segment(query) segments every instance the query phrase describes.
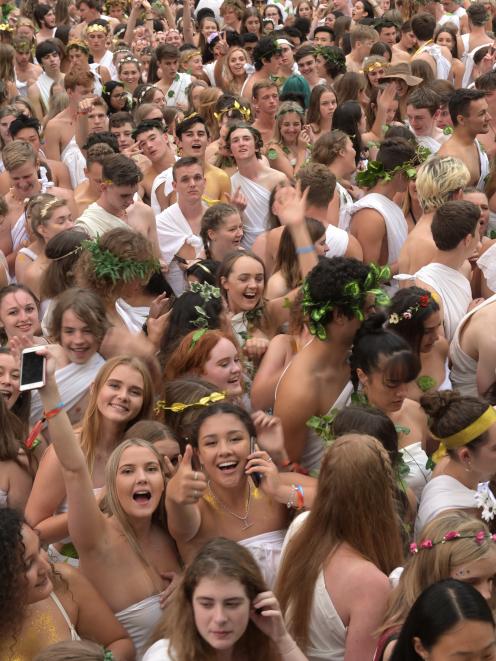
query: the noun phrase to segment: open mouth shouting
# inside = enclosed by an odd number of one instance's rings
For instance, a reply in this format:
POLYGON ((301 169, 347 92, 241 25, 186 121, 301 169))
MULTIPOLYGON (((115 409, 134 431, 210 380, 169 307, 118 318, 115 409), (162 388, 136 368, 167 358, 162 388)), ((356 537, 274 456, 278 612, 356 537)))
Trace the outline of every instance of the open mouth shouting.
POLYGON ((152 495, 150 490, 145 489, 141 489, 134 492, 132 497, 135 502, 140 505, 147 505, 151 499, 152 495))

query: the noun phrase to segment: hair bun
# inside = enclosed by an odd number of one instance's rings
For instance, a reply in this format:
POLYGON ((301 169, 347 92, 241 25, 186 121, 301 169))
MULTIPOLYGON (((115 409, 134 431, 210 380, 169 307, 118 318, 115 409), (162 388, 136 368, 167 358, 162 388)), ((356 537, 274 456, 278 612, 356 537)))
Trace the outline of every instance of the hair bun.
POLYGON ((452 406, 458 404, 463 399, 461 395, 458 391, 448 390, 438 391, 421 396, 420 403, 427 415, 435 419, 438 419, 446 415, 452 406))

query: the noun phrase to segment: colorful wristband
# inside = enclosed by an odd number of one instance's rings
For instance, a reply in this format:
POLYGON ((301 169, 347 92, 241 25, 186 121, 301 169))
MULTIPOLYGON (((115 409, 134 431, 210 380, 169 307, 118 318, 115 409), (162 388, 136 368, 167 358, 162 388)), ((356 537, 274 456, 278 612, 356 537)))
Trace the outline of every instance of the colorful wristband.
POLYGON ((297 255, 308 254, 314 252, 315 249, 313 245, 309 245, 311 246, 297 247, 296 249, 296 253, 297 255))

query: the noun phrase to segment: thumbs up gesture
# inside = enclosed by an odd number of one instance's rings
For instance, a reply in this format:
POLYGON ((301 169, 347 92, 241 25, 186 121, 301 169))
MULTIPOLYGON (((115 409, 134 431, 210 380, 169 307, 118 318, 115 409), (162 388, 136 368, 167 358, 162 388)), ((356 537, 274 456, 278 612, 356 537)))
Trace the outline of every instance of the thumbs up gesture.
POLYGON ((193 452, 192 446, 188 444, 186 448, 180 464, 175 474, 168 483, 167 488, 167 497, 178 505, 185 505, 196 504, 203 495, 207 487, 207 480, 204 474, 200 471, 193 470, 192 464, 193 452))

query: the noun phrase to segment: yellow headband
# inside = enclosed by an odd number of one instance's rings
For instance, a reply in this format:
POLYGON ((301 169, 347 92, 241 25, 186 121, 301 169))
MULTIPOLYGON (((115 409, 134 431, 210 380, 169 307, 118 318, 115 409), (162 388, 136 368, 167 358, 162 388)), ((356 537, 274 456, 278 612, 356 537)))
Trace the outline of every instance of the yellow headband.
POLYGON ((201 51, 197 50, 191 50, 184 55, 182 56, 182 60, 184 63, 189 61, 192 58, 196 56, 201 56, 201 51))
POLYGON ((169 410, 175 413, 183 411, 188 408, 198 406, 209 406, 209 405, 225 399, 226 397, 225 393, 213 392, 210 395, 203 397, 197 402, 187 403, 176 402, 167 407, 165 400, 161 400, 156 403, 155 412, 157 414, 162 410, 169 410))
POLYGON ((90 25, 86 30, 86 33, 89 34, 95 32, 105 32, 107 35, 107 29, 103 26, 99 24, 92 24, 94 25, 90 25))
POLYGON ((387 63, 383 63, 376 61, 377 62, 372 62, 364 67, 364 73, 369 73, 369 72, 378 70, 382 68, 383 69, 387 69, 387 63))
POLYGON ((440 459, 446 455, 447 450, 462 447, 470 443, 490 428, 496 421, 496 410, 490 405, 481 416, 465 428, 456 433, 444 438, 440 438, 433 435, 434 438, 441 441, 439 447, 432 456, 434 463, 438 463, 440 459))

